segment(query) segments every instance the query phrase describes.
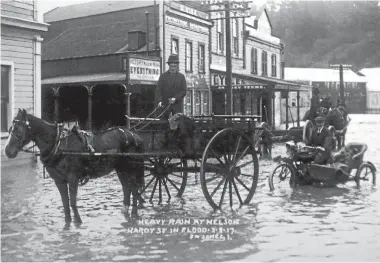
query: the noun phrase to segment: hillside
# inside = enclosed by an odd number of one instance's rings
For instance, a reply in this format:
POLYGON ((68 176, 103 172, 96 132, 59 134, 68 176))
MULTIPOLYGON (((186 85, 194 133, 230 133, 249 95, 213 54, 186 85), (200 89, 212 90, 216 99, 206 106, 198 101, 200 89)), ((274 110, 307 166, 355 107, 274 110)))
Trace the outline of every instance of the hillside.
POLYGON ((380 67, 380 8, 377 1, 360 2, 348 1, 285 1, 281 2, 269 0, 268 5, 268 11, 274 30, 274 35, 280 37, 285 44, 285 52, 286 66, 301 67, 328 67, 329 64, 336 64, 340 63, 353 65, 353 69, 360 69, 366 67, 380 67))

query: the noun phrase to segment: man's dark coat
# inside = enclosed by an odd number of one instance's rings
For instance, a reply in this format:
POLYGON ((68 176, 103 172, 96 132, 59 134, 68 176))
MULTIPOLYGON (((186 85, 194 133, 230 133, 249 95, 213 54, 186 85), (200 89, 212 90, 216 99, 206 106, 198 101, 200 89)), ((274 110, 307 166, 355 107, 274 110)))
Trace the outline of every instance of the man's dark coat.
POLYGON ((169 98, 176 98, 176 102, 172 105, 173 113, 183 112, 183 99, 186 95, 187 89, 185 76, 179 72, 171 74, 169 70, 161 74, 161 75, 158 81, 158 85, 156 91, 156 101, 157 103, 161 101, 165 107, 166 106, 169 105, 169 98))

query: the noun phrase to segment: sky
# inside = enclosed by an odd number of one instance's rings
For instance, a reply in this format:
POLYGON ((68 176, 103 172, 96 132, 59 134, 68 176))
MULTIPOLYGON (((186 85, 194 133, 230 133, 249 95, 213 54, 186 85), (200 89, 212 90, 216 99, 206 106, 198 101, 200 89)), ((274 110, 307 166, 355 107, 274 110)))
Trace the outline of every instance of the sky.
MULTIPOLYGON (((41 11, 43 14, 57 7, 70 5, 88 2, 95 1, 93 0, 38 0, 40 5, 41 11)), ((265 3, 267 1, 265 0, 255 0, 255 2, 265 3)), ((135 0, 119 0, 122 1, 137 1, 135 0)), ((104 1, 108 1, 106 0, 101 0, 104 1)))

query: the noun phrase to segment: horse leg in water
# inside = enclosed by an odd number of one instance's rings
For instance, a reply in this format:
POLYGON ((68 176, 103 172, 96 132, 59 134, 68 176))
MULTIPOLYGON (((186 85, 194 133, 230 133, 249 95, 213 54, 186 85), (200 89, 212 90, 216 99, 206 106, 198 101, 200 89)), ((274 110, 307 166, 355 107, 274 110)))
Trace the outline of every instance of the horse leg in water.
POLYGON ((69 179, 68 186, 69 184, 70 203, 72 209, 74 214, 74 222, 77 224, 82 224, 82 221, 79 214, 77 207, 77 197, 79 180, 79 176, 76 176, 74 173, 69 179))
POLYGON ((127 173, 122 171, 117 170, 117 174, 120 182, 122 186, 124 198, 123 199, 123 205, 122 212, 126 214, 127 214, 129 209, 130 203, 130 197, 131 193, 127 182, 127 173))
POLYGON ((63 176, 59 174, 59 172, 54 169, 47 167, 49 168, 46 168, 51 178, 53 178, 56 185, 60 193, 62 202, 63 203, 65 218, 66 223, 70 223, 71 221, 69 202, 68 187, 67 182, 63 176))

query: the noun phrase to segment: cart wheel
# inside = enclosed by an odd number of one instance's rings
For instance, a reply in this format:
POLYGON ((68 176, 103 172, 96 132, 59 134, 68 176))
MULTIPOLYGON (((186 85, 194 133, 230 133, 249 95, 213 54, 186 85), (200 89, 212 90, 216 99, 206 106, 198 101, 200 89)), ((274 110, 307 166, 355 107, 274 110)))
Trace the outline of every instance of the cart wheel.
POLYGON ((355 177, 355 181, 358 187, 362 187, 368 185, 375 186, 376 184, 376 169, 373 164, 368 162, 364 162, 363 165, 362 163, 356 173, 355 177))
POLYGON ((252 198, 255 192, 258 180, 259 169, 257 156, 254 145, 247 135, 240 131, 231 128, 227 128, 220 131, 214 135, 208 143, 203 153, 200 173, 201 185, 204 196, 213 209, 221 209, 224 203, 229 203, 230 207, 239 207, 244 204, 248 204, 252 198), (225 197, 227 191, 227 197, 225 197))
POLYGON ((272 191, 276 188, 284 189, 285 188, 289 188, 289 186, 293 189, 296 185, 296 179, 294 170, 291 165, 290 165, 286 163, 281 163, 276 167, 272 173, 268 178, 268 183, 271 191, 272 191))
POLYGON ((149 202, 153 202, 153 200, 158 198, 159 205, 163 199, 164 194, 169 202, 173 194, 177 197, 181 197, 186 187, 188 174, 182 169, 187 167, 187 160, 175 159, 168 157, 160 157, 158 158, 150 158, 149 163, 145 165, 146 173, 144 177, 145 185, 141 192, 142 193, 146 193, 150 192, 149 202))
POLYGON ((303 128, 303 136, 302 138, 304 143, 308 144, 309 143, 311 139, 312 133, 314 127, 313 123, 309 120, 308 119, 305 123, 305 124, 303 128))

